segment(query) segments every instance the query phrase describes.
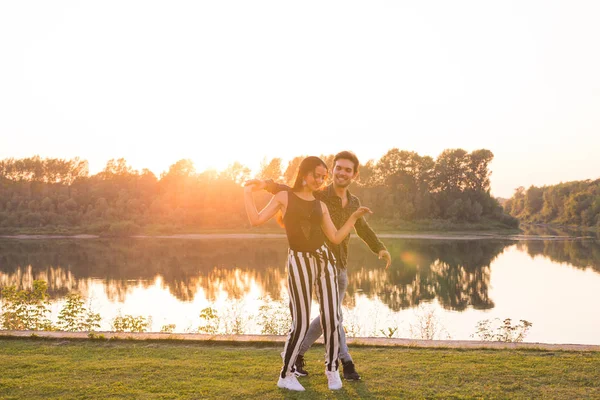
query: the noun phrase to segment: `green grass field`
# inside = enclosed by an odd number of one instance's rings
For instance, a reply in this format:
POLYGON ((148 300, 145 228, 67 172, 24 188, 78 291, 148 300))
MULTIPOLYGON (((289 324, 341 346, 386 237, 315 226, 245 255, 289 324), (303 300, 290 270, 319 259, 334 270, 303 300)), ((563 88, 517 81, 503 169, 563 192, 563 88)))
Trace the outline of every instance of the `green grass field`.
POLYGON ((324 398, 355 399, 422 399, 504 399, 508 398, 579 399, 600 398, 600 352, 581 352, 518 350, 471 350, 356 346, 351 349, 357 368, 363 378, 360 382, 344 382, 343 390, 328 391, 322 362, 323 346, 316 346, 306 354, 309 377, 299 378, 307 392, 295 393, 278 389, 276 383, 281 361, 280 357, 281 345, 239 345, 231 343, 113 340, 57 340, 0 338, 0 399, 214 399, 320 399, 324 398))

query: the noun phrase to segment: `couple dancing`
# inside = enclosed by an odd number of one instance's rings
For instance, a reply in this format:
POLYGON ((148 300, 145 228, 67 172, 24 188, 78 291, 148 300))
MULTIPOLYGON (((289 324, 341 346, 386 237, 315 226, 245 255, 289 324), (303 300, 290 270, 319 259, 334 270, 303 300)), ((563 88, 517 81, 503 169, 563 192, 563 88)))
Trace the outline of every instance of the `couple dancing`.
POLYGON ((352 152, 344 151, 334 156, 333 183, 319 191, 329 172, 327 166, 319 157, 307 157, 299 165, 294 184, 292 188, 269 181, 252 180, 247 183, 244 192, 245 207, 251 224, 255 226, 263 224, 276 215, 285 228, 289 246, 287 269, 287 278, 292 324, 282 355, 283 364, 277 385, 281 388, 296 391, 305 391, 296 377, 309 374, 304 369, 304 354, 322 333, 325 338, 325 372, 330 390, 341 390, 342 384, 338 369, 340 359, 342 363, 344 376, 348 380, 360 379, 348 350, 342 322, 341 304, 348 284, 346 269, 349 235, 354 226, 357 233, 380 258, 386 260, 386 269, 391 263, 390 254, 366 222, 363 216, 372 212, 366 207, 360 206, 359 199, 348 192, 348 186, 358 175, 359 161, 352 152), (268 204, 258 213, 252 192, 265 189, 274 194, 268 204), (313 289, 319 301, 319 316, 310 323, 310 313, 313 289))

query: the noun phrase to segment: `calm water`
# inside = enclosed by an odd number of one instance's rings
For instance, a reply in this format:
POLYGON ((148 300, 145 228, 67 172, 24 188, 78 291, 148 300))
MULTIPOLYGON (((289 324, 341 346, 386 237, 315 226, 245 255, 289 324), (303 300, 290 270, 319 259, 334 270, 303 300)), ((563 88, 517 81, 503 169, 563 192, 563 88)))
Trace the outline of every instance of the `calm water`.
MULTIPOLYGON (((385 242, 392 255, 393 265, 387 270, 360 240, 353 239, 350 253, 348 294, 344 303, 345 326, 351 336, 382 336, 381 330, 397 329, 393 337, 418 337, 421 325, 427 316, 433 316, 437 330, 436 338, 472 339, 478 320, 511 318, 515 323, 523 318, 534 324, 525 340, 532 342, 600 344, 600 243, 594 240, 541 240, 516 242, 505 240, 425 240, 384 238, 385 242)), ((152 331, 159 331, 163 325, 175 324, 175 332, 192 332, 204 323, 198 314, 206 307, 215 308, 220 319, 219 331, 231 333, 233 327, 246 333, 261 333, 261 306, 268 305, 273 313, 286 313, 285 263, 287 250, 285 238, 239 239, 222 237, 205 239, 143 239, 117 240, 91 239, 69 240, 0 240, 0 286, 13 285, 29 288, 33 280, 42 279, 48 282, 54 320, 62 306, 64 296, 72 290, 81 293, 102 317, 102 330, 108 330, 117 314, 152 317, 152 331)))

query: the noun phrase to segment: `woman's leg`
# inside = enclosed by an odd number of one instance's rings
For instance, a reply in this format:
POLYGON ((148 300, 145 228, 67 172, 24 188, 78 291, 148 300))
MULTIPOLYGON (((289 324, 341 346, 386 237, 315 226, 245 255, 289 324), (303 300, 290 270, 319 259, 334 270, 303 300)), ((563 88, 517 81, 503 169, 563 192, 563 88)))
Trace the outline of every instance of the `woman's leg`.
POLYGON ((339 339, 340 306, 337 273, 334 259, 329 249, 319 250, 322 256, 318 258, 317 276, 316 280, 317 286, 317 294, 319 298, 321 322, 326 350, 325 358, 326 371, 338 371, 339 339))
POLYGON ((290 250, 288 260, 288 288, 290 300, 290 307, 292 318, 292 325, 284 349, 283 366, 281 372, 281 377, 284 378, 293 371, 296 358, 303 339, 310 323, 310 315, 312 296, 312 289, 316 275, 316 265, 315 258, 306 253, 301 253, 290 250))

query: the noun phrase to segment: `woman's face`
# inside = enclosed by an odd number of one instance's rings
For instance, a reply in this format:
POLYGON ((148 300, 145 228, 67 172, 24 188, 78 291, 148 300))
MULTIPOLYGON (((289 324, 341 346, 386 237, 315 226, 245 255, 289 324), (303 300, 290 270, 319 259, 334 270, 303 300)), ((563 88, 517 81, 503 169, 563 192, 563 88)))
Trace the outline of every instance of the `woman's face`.
POLYGON ((322 166, 317 166, 314 171, 306 175, 304 179, 305 179, 308 188, 312 191, 318 190, 322 185, 325 181, 327 177, 327 172, 328 172, 326 168, 322 166))

